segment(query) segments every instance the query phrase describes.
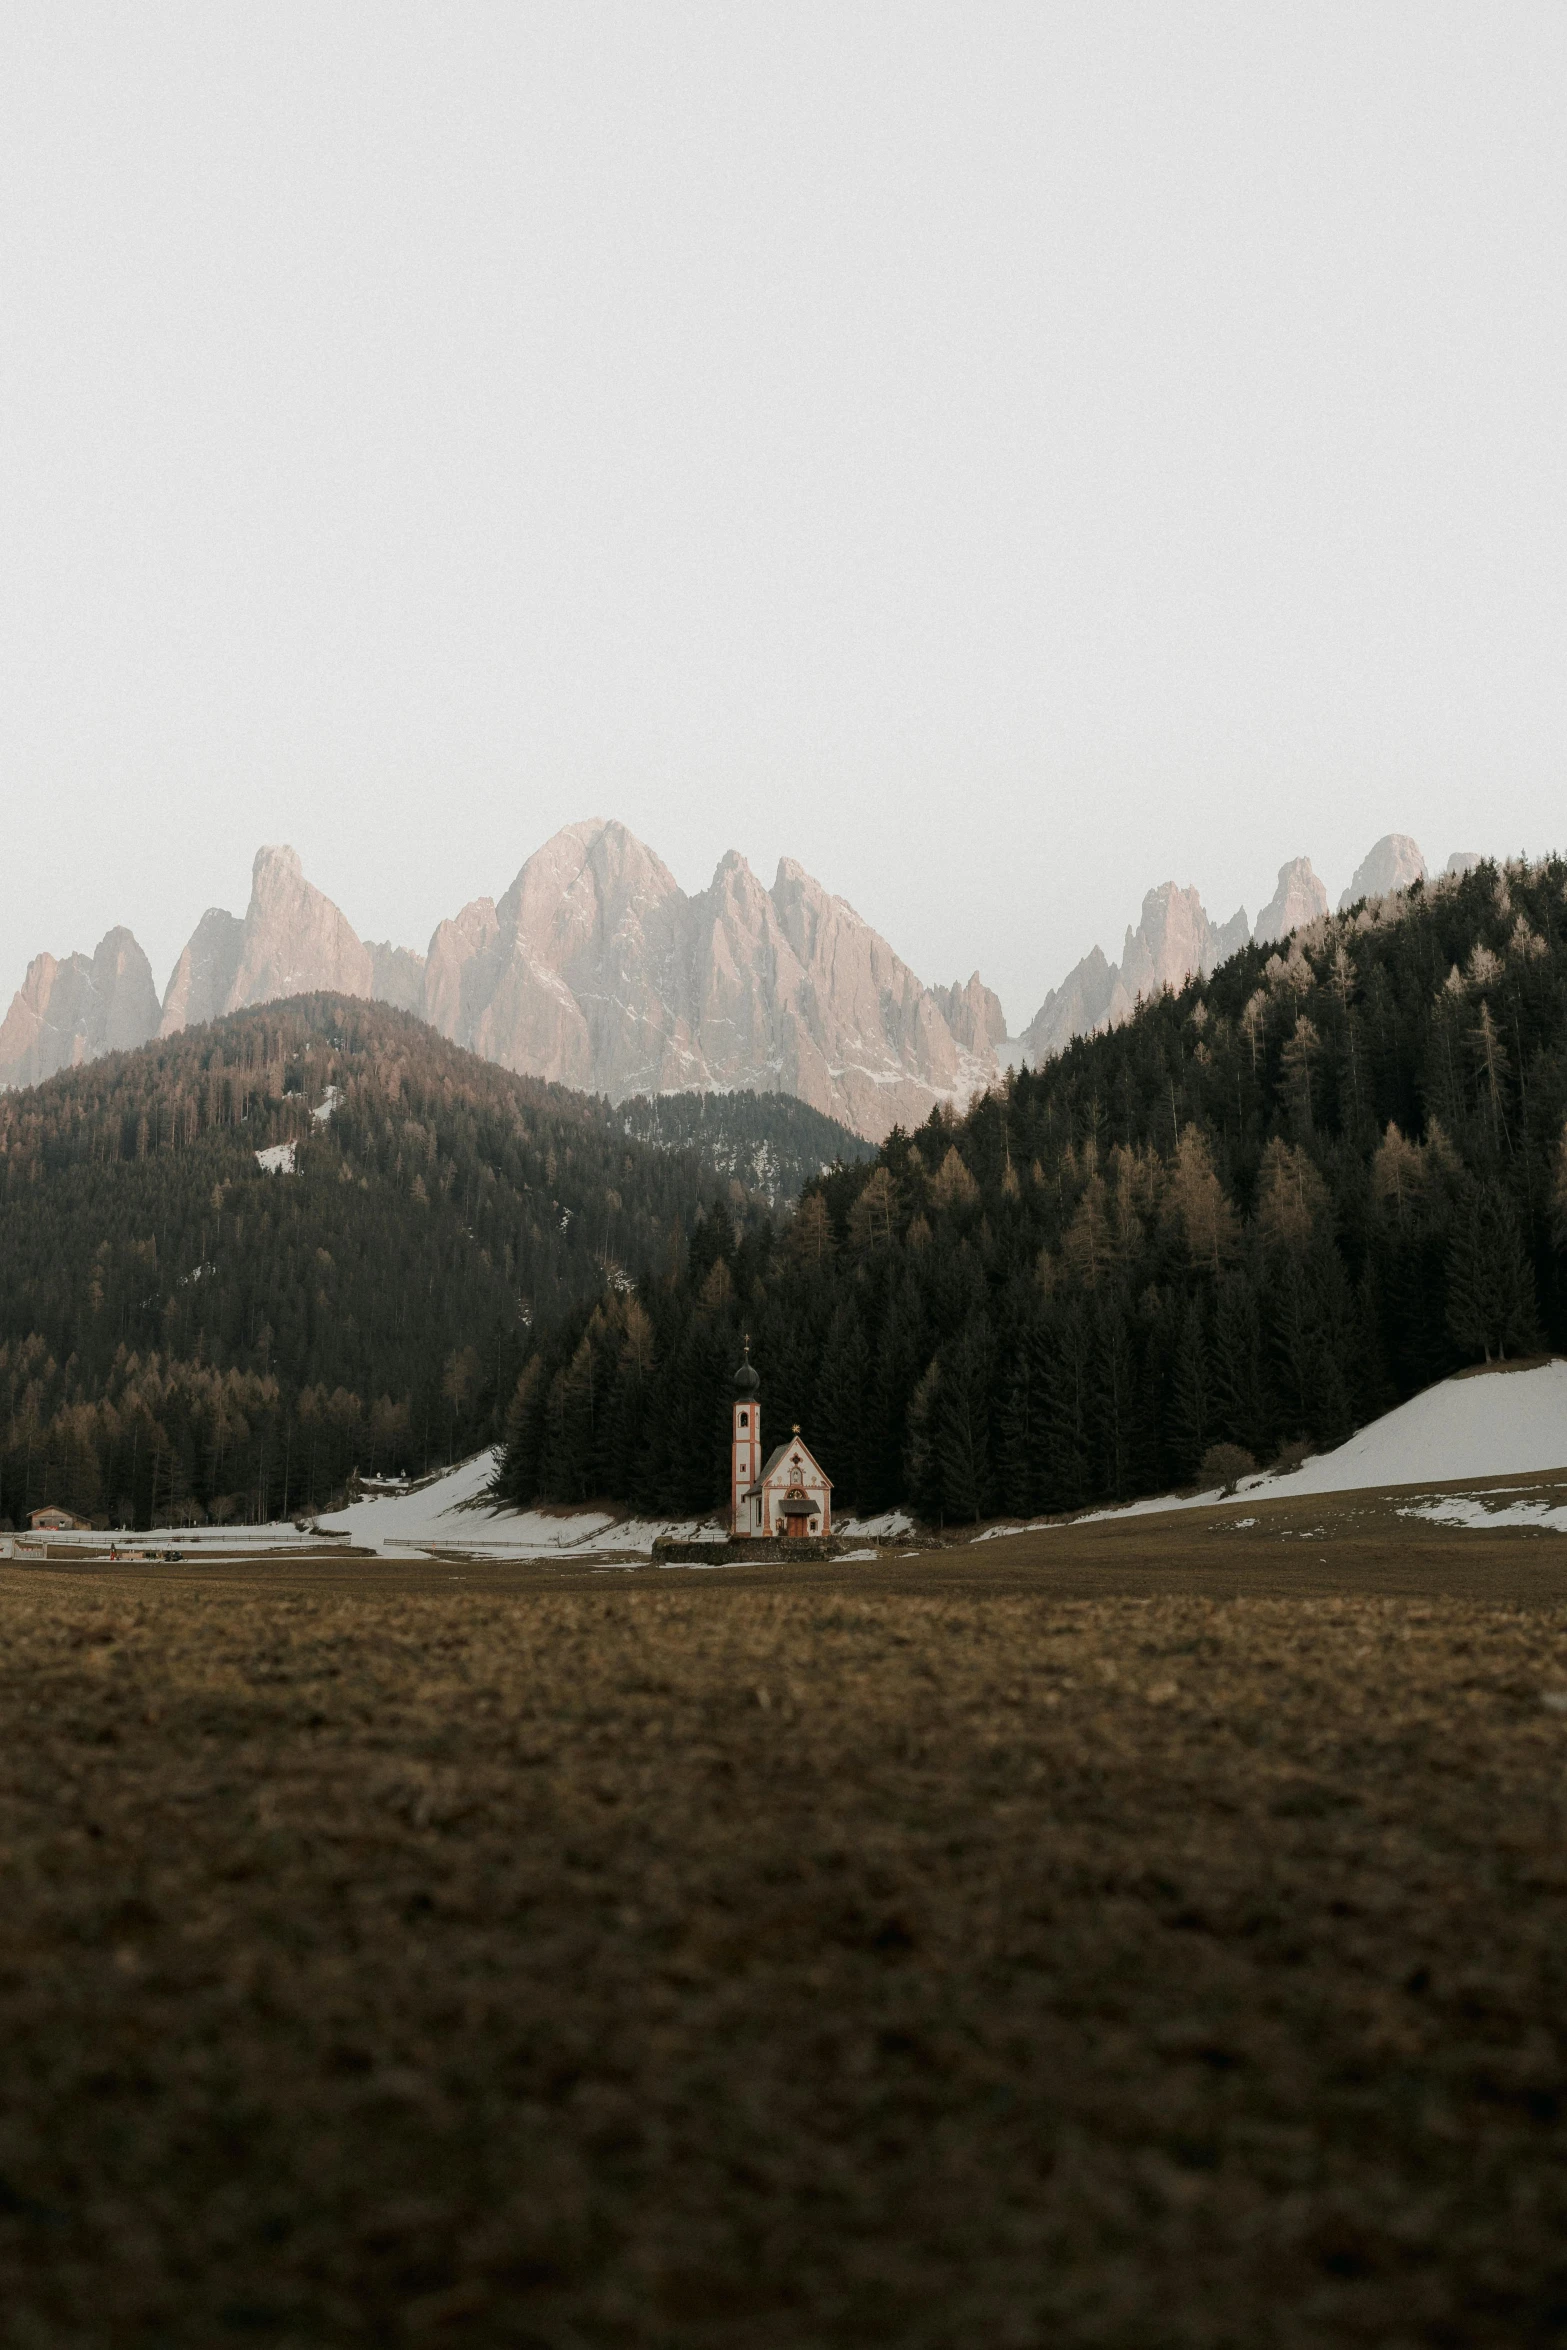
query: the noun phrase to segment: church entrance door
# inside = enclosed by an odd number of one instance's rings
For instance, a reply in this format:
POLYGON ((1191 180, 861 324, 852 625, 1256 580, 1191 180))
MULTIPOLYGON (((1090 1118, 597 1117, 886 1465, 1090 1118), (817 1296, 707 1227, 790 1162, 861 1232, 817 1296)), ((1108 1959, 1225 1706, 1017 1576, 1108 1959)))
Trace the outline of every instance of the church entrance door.
POLYGON ((785 1539, 800 1539, 808 1536, 810 1525, 810 1502, 802 1489, 791 1489, 785 1497, 782 1505, 785 1539))

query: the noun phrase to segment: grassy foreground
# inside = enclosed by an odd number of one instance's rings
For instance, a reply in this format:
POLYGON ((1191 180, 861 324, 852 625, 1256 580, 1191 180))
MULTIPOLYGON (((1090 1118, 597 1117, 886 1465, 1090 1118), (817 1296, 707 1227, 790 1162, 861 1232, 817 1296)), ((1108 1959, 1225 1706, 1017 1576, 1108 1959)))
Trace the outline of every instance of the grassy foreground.
POLYGON ((769 1574, 571 1576, 534 1569, 0 1569, 0 2303, 11 2348, 312 2343, 1101 2345, 1450 2345, 1567 2340, 1567 1716, 1567 1545, 1344 1521, 1340 1551, 1214 1520, 1039 1536, 940 1561, 769 1574))

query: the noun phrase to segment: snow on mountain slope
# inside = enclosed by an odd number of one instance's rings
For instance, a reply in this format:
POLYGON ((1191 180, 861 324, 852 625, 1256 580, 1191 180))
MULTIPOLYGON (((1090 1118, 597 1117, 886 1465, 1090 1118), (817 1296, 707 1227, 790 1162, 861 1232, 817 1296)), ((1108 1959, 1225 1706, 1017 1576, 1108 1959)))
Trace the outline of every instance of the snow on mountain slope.
POLYGON ((418 1544, 451 1540, 457 1528, 472 1529, 486 1523, 483 1516, 464 1507, 480 1500, 494 1477, 499 1455, 492 1448, 411 1489, 375 1494, 317 1520, 323 1528, 350 1534, 355 1543, 379 1548, 388 1541, 418 1544))
POLYGON ((323 1529, 348 1534, 354 1544, 384 1554, 447 1548, 518 1559, 560 1556, 592 1556, 601 1551, 650 1554, 655 1537, 666 1533, 685 1539, 722 1539, 722 1528, 708 1521, 648 1521, 620 1519, 601 1509, 564 1514, 485 1507, 484 1499, 499 1461, 493 1448, 414 1488, 371 1495, 317 1521, 323 1529))
MULTIPOLYGON (((1235 1491, 1240 1499, 1268 1500, 1470 1483, 1567 1470, 1567 1360, 1500 1364, 1454 1375, 1369 1424, 1333 1451, 1309 1458, 1298 1470, 1278 1477, 1266 1472, 1242 1479, 1235 1491)), ((1451 1524, 1535 1523, 1555 1528, 1559 1513, 1524 1504, 1522 1517, 1487 1508, 1473 1496, 1454 1495, 1447 1502, 1413 1503, 1405 1513, 1451 1524)), ((1168 1494, 1082 1514, 1079 1523, 1213 1507, 1222 1497, 1216 1488, 1196 1494, 1168 1494)), ((1030 1529, 1002 1523, 973 1538, 982 1543, 1030 1529)), ((1039 1520, 1037 1529, 1067 1521, 1039 1520)))
POLYGON ((1427 1390, 1361 1430, 1331 1453, 1311 1458, 1294 1474, 1266 1483, 1268 1493, 1300 1495, 1495 1477, 1567 1469, 1567 1362, 1558 1359, 1525 1367, 1502 1365, 1460 1374, 1427 1390))

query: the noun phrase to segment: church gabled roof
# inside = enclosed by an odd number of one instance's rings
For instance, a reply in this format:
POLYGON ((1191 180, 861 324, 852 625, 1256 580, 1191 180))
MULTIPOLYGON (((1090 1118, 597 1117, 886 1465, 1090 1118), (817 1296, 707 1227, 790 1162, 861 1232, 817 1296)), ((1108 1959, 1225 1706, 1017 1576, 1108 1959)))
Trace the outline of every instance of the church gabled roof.
POLYGON ((785 1458, 795 1453, 801 1454, 828 1488, 832 1487, 832 1482, 798 1434, 791 1436, 786 1442, 777 1446, 764 1465, 754 1491, 767 1481, 785 1458))

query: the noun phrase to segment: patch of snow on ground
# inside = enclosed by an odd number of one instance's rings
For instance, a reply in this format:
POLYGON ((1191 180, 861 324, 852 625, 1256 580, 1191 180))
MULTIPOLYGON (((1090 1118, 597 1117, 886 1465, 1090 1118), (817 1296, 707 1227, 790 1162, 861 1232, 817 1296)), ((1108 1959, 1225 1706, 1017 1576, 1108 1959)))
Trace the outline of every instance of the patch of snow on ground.
POLYGON ((1526 1501, 1507 1503, 1498 1496, 1494 1508, 1486 1496, 1446 1495, 1400 1507, 1398 1515, 1445 1525, 1475 1528, 1498 1526, 1527 1526, 1537 1530, 1567 1533, 1567 1508, 1526 1501))
POLYGON ((902 1510, 891 1510, 878 1516, 862 1519, 849 1517, 839 1520, 835 1531, 844 1538, 896 1537, 906 1535, 913 1531, 913 1520, 902 1510))
POLYGON ((253 1153, 259 1167, 266 1173, 291 1175, 296 1172, 295 1156, 296 1144, 291 1140, 253 1153))
POLYGON ((723 1545, 729 1540, 728 1529, 705 1520, 665 1521, 629 1519, 610 1523, 602 1547, 651 1553, 653 1542, 662 1537, 723 1545))
POLYGON ((311 1112, 312 1121, 318 1125, 326 1126, 343 1097, 341 1091, 335 1084, 328 1084, 321 1102, 311 1112))

